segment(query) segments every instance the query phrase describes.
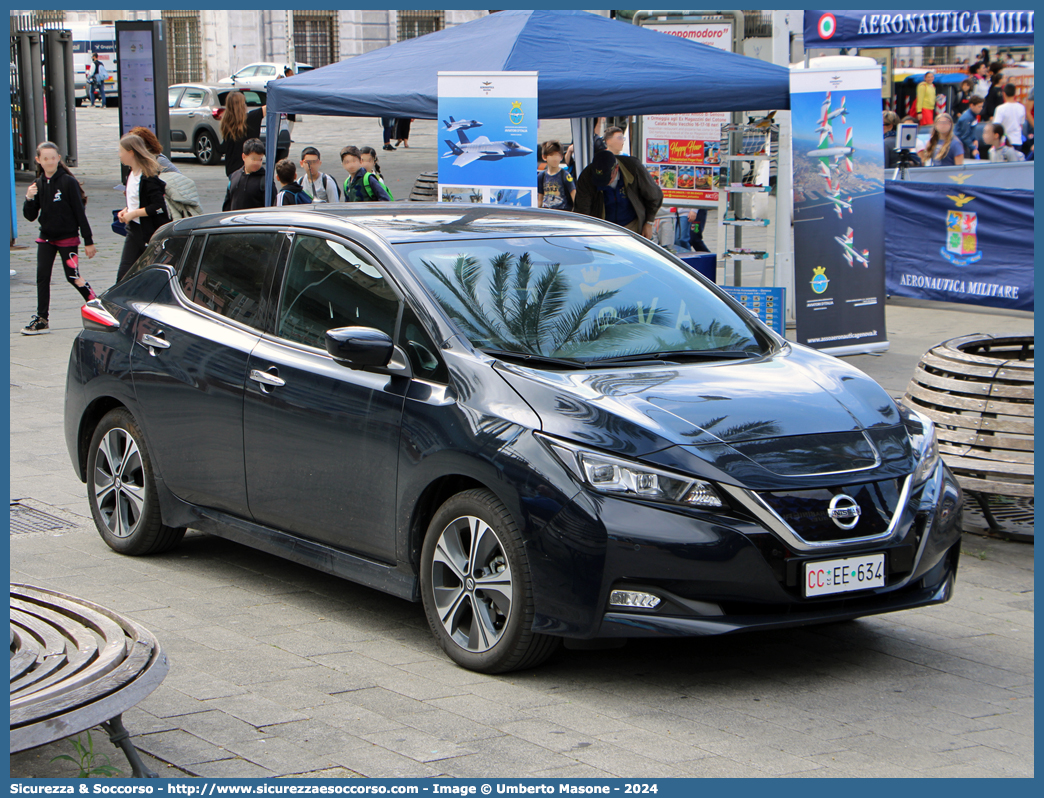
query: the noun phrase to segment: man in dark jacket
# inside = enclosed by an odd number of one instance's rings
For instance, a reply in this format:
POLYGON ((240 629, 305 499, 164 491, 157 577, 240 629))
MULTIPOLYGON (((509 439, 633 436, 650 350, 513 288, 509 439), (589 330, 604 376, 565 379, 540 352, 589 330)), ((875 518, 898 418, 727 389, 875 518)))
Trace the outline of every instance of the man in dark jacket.
POLYGON ((238 210, 265 207, 265 198, 266 176, 264 167, 265 149, 261 141, 255 138, 245 141, 243 147, 243 156, 244 166, 232 173, 222 207, 222 211, 238 210))
POLYGON ((585 168, 578 179, 573 211, 612 222, 650 238, 653 234, 653 221, 663 201, 663 193, 636 158, 615 154, 608 150, 596 153, 590 165, 585 168))

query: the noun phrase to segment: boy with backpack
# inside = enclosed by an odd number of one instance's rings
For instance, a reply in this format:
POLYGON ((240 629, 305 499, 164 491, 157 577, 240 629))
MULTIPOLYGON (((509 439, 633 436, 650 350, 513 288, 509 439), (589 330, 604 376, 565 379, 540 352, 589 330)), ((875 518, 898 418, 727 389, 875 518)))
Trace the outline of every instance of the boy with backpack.
POLYGON ((321 155, 317 148, 310 146, 303 148, 301 155, 301 165, 305 172, 300 182, 306 193, 310 195, 312 202, 337 203, 341 201, 341 195, 340 188, 333 177, 321 171, 321 155))
POLYGON ((360 149, 354 146, 347 146, 340 151, 342 164, 349 176, 344 183, 345 201, 354 202, 391 201, 390 197, 380 181, 362 165, 360 149))
POLYGON ((311 204, 312 198, 307 194, 296 180, 296 168, 293 162, 288 159, 284 159, 276 162, 275 169, 279 190, 275 198, 274 206, 278 207, 283 206, 311 204))

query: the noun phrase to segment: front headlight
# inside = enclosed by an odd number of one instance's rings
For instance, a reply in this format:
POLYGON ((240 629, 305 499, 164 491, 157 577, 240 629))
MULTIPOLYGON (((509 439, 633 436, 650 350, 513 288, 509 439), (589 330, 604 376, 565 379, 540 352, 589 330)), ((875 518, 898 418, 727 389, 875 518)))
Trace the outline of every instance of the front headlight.
POLYGON ((939 452, 938 441, 934 422, 926 416, 905 406, 900 406, 901 415, 906 416, 908 432, 916 464, 912 477, 913 484, 917 485, 928 479, 934 472, 939 460, 939 452))
POLYGON ((541 439, 562 462, 580 481, 593 490, 602 493, 701 508, 724 508, 724 503, 710 483, 690 477, 661 470, 633 461, 608 455, 542 436, 541 439))

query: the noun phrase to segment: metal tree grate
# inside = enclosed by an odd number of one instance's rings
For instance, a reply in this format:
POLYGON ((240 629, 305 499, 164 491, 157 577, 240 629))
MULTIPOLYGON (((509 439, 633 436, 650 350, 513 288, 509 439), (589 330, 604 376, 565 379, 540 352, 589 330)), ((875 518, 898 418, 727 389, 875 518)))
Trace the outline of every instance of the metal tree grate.
POLYGON ((974 534, 1023 542, 1033 542, 1034 534, 1034 499, 1008 497, 993 495, 981 495, 988 502, 989 510, 996 524, 993 530, 983 512, 978 499, 981 494, 966 491, 963 515, 963 531, 974 534))
POLYGON ((12 535, 72 528, 73 524, 69 522, 27 506, 15 502, 10 504, 10 531, 12 535))

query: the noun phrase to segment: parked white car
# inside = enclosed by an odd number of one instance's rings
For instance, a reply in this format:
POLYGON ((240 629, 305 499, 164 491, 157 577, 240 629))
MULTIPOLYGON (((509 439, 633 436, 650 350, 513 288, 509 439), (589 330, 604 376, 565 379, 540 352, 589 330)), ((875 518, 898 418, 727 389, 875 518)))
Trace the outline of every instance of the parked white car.
MULTIPOLYGON (((265 89, 267 83, 283 73, 286 63, 274 62, 254 62, 243 67, 230 76, 218 81, 219 85, 234 86, 238 88, 265 89)), ((296 63, 295 74, 311 70, 313 66, 303 63, 296 63)))

